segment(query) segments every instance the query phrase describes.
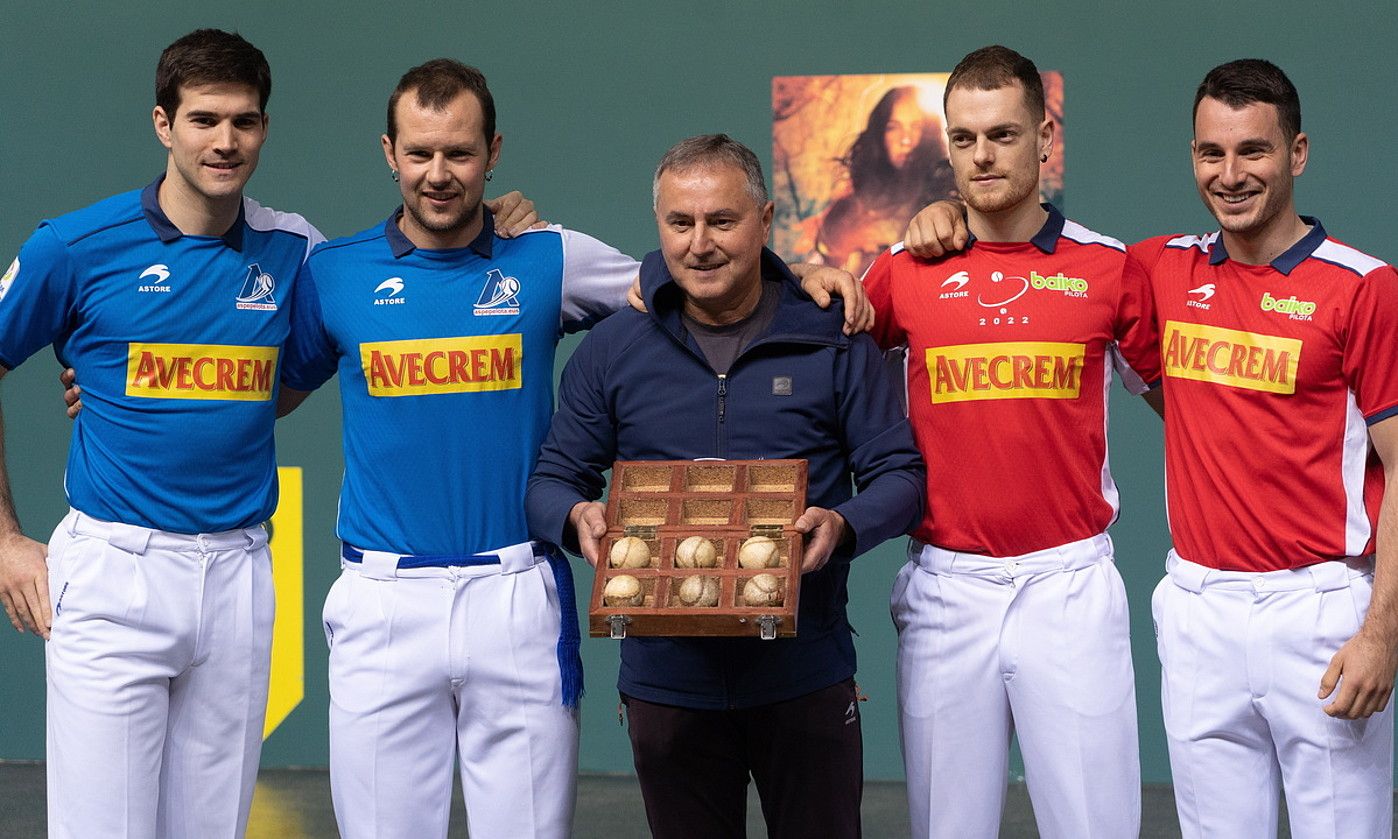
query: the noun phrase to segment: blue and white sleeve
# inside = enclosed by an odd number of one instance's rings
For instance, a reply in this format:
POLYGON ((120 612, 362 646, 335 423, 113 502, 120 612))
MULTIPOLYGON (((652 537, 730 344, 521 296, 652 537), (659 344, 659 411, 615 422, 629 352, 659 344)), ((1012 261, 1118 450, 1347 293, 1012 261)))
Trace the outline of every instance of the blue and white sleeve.
POLYGON ((325 328, 322 310, 310 260, 301 265, 293 293, 290 332, 283 353, 281 380, 286 386, 295 390, 309 391, 317 389, 335 374, 339 362, 335 347, 325 328))
POLYGON ((0 362, 6 369, 13 369, 39 350, 55 341, 71 329, 76 318, 77 302, 77 272, 67 246, 48 223, 43 223, 22 247, 18 256, 0 277, 0 362))
POLYGON ((590 236, 564 228, 560 230, 563 251, 562 318, 563 331, 571 333, 584 330, 625 306, 627 291, 638 276, 639 264, 635 259, 590 236))

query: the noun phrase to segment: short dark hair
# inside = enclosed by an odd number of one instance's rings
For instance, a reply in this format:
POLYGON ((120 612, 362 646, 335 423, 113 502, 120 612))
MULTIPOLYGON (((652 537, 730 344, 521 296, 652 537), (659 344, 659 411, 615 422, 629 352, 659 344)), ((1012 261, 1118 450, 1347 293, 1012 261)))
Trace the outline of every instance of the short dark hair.
POLYGON ((258 91, 260 110, 265 111, 271 90, 270 68, 263 53, 238 34, 215 29, 199 29, 180 38, 168 46, 162 53, 156 69, 156 104, 172 119, 180 102, 181 87, 195 85, 229 83, 248 85, 258 91))
POLYGON ((1192 115, 1197 117, 1198 106, 1205 97, 1216 99, 1236 110, 1254 103, 1270 104, 1276 107, 1280 125, 1288 140, 1294 139, 1301 132, 1301 110, 1297 89, 1283 71, 1273 63, 1260 59, 1241 59, 1219 65, 1208 72, 1196 91, 1192 115))
POLYGON ((767 188, 760 161, 750 148, 724 133, 693 136, 681 141, 669 149, 658 164, 653 180, 653 206, 658 205, 659 183, 663 174, 668 171, 681 171, 701 166, 730 165, 740 170, 744 174, 745 190, 757 206, 761 207, 769 200, 767 188))
POLYGON ((478 69, 452 59, 437 58, 412 68, 401 77, 388 102, 386 133, 391 143, 396 142, 396 106, 405 92, 414 91, 418 106, 442 110, 463 92, 470 92, 479 100, 483 115, 485 139, 488 146, 493 141, 496 131, 496 115, 494 102, 484 74, 478 69))
POLYGON ((978 49, 966 55, 956 66, 948 78, 944 91, 943 102, 944 111, 949 93, 956 87, 988 91, 1008 86, 1017 80, 1023 88, 1026 104, 1035 118, 1041 122, 1045 116, 1045 96, 1042 79, 1034 62, 1010 48, 1000 45, 990 45, 978 49))

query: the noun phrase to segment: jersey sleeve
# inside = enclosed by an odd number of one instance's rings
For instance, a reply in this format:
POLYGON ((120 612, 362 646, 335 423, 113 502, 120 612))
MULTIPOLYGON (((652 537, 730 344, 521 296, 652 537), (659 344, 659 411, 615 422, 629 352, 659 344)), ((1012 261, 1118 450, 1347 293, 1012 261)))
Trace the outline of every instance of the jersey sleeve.
POLYGON ((588 235, 566 229, 560 229, 563 249, 562 324, 565 332, 575 332, 587 329, 598 321, 625 306, 627 291, 638 276, 639 264, 635 259, 588 235))
POLYGON ((296 390, 311 391, 321 386, 335 374, 338 360, 334 344, 325 328, 322 310, 311 261, 302 264, 293 290, 290 332, 283 353, 281 380, 286 386, 296 390))
POLYGON ((318 245, 327 241, 326 237, 315 227, 308 222, 305 222, 305 232, 307 239, 306 254, 303 260, 303 264, 318 245))
POLYGON ((1398 414, 1398 345, 1393 338, 1398 332, 1398 271, 1385 264, 1364 277, 1356 294, 1350 311, 1342 362, 1344 376, 1362 414, 1370 425, 1398 414))
POLYGON ((567 363, 560 379, 558 405, 533 473, 527 484, 525 510, 531 536, 578 553, 576 534, 568 533, 568 514, 577 502, 601 498, 606 486, 604 475, 615 459, 617 446, 616 422, 610 411, 607 395, 605 361, 599 333, 594 332, 585 337, 567 363))
POLYGON ((841 354, 835 367, 842 441, 858 492, 853 498, 835 507, 854 533, 853 555, 857 556, 888 539, 914 529, 925 511, 926 467, 914 441, 909 424, 895 396, 895 386, 874 343, 863 336, 853 336, 848 349, 841 354))
POLYGON ((886 350, 904 344, 907 339, 906 331, 898 324, 893 304, 892 282, 894 250, 889 250, 879 255, 866 272, 862 280, 865 291, 875 311, 875 323, 870 334, 882 349, 886 350))
POLYGON ((1127 246, 1127 253, 1129 257, 1134 259, 1144 270, 1148 278, 1155 268, 1164 250, 1165 244, 1172 236, 1156 236, 1127 246))
POLYGON ((0 362, 6 369, 13 369, 39 350, 59 339, 75 324, 77 301, 77 273, 71 254, 52 226, 44 222, 21 248, 20 253, 0 278, 0 362))
POLYGON ((1137 259, 1128 253, 1123 264, 1120 291, 1114 325, 1115 351, 1113 361, 1127 389, 1132 393, 1140 394, 1158 385, 1161 378, 1158 329, 1149 281, 1145 268, 1137 259))

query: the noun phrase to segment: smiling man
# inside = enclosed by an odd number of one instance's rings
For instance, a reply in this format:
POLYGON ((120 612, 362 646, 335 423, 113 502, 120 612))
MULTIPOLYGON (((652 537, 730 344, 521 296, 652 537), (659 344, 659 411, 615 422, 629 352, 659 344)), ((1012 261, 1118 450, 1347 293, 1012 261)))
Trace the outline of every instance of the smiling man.
POLYGON ((1262 60, 1240 60, 1210 70, 1195 93, 1193 167, 1200 196, 1221 227, 1209 235, 1158 237, 1131 248, 1148 267, 1161 326, 1167 414, 1165 452, 1172 550, 1153 602, 1162 668, 1162 702, 1183 836, 1274 837, 1277 829, 1279 787, 1284 787, 1293 836, 1374 837, 1392 834, 1392 692, 1398 656, 1398 496, 1391 488, 1398 463, 1398 276, 1392 267, 1329 237, 1319 220, 1296 214, 1293 182, 1305 171, 1310 149, 1295 87, 1278 67, 1262 60))
POLYGON ((571 578, 566 560, 530 543, 523 515, 524 486, 552 411, 553 360, 560 332, 582 329, 621 306, 637 267, 634 260, 590 237, 554 226, 507 239, 498 235, 481 195, 502 150, 493 97, 478 69, 440 58, 407 71, 390 97, 382 147, 403 202, 384 222, 315 250, 298 288, 293 331, 283 372, 285 412, 338 372, 344 409, 345 472, 338 520, 345 569, 327 597, 324 616, 330 651, 330 768, 336 817, 344 837, 445 837, 448 824, 453 769, 458 757, 472 835, 562 837, 571 833, 581 672, 571 578))
POLYGON ((1017 733, 1040 834, 1046 837, 1132 837, 1139 831, 1139 773, 1134 684, 1125 593, 1106 528, 1117 518, 1118 498, 1107 459, 1107 407, 1113 373, 1158 408, 1156 333, 1144 273, 1119 242, 1086 229, 1039 202, 1039 173, 1055 141, 1055 124, 1045 116, 1043 85, 1034 63, 1006 47, 989 46, 966 55, 948 78, 944 99, 951 162, 972 237, 965 251, 930 261, 917 260, 897 245, 874 262, 864 281, 877 315, 873 336, 886 348, 907 345, 909 417, 928 468, 927 505, 891 599, 898 635, 899 708, 913 835, 967 839, 998 836, 1007 780, 1009 738, 1017 733))
MULTIPOLYGON (((1152 602, 1162 669, 1162 700, 1181 829, 1187 839, 1215 836, 1269 839, 1277 834, 1279 792, 1284 788, 1293 836, 1388 837, 1392 827, 1392 696, 1398 651, 1398 502, 1390 491, 1398 464, 1398 275, 1391 266, 1330 238, 1318 220, 1295 212, 1294 182, 1305 170, 1310 151, 1295 87, 1278 66, 1246 58, 1211 69, 1195 93, 1192 157, 1196 186, 1221 229, 1203 236, 1162 236, 1129 247, 1147 271, 1160 325, 1166 413, 1165 451, 1170 531, 1175 546, 1152 602)), ((931 258, 956 245, 958 214, 934 206, 917 215, 908 232, 909 249, 931 258)))
MULTIPOLYGON (((555 225, 508 239, 498 235, 480 197, 502 152, 494 101, 481 71, 450 59, 436 59, 407 71, 390 97, 382 151, 403 201, 383 223, 315 250, 299 288, 283 376, 283 413, 338 373, 344 409, 345 472, 339 518, 343 573, 326 599, 325 621, 330 650, 331 783, 339 829, 345 837, 444 837, 447 831, 453 768, 458 758, 472 835, 562 837, 572 833, 581 678, 570 566, 549 546, 530 541, 523 508, 525 487, 552 414, 555 349, 561 333, 585 329, 622 306, 638 265, 633 259, 593 238, 555 225)), ((814 285, 837 279, 813 270, 814 285)))
POLYGON ((0 480, 0 597, 12 622, 46 638, 49 826, 51 837, 232 837, 243 835, 260 753, 270 656, 273 594, 264 522, 277 504, 273 434, 277 358, 289 327, 288 298, 308 249, 322 238, 300 217, 266 209, 241 194, 267 137, 270 72, 262 53, 236 34, 199 29, 166 48, 156 71, 155 134, 168 153, 165 174, 146 187, 42 223, 0 281, 0 376, 49 343, 84 382, 86 407, 75 427, 64 481, 72 510, 55 531, 47 549, 20 534, 6 480, 0 480))
POLYGON ((862 757, 853 643, 845 609, 852 558, 911 527, 921 512, 924 471, 874 343, 866 335, 844 336, 839 312, 819 310, 776 256, 765 248, 773 210, 754 152, 725 135, 705 135, 677 143, 661 160, 653 182, 654 210, 662 249, 645 257, 641 277, 649 314, 626 310, 603 322, 582 341, 563 374, 559 406, 526 497, 531 532, 538 538, 577 549, 595 566, 605 523, 599 498, 614 459, 801 458, 808 460, 808 507, 794 524, 806 537, 797 637, 765 641, 755 638, 625 638, 618 686, 628 709, 629 732, 651 832, 655 837, 743 837, 748 779, 755 780, 770 837, 858 837, 862 757))

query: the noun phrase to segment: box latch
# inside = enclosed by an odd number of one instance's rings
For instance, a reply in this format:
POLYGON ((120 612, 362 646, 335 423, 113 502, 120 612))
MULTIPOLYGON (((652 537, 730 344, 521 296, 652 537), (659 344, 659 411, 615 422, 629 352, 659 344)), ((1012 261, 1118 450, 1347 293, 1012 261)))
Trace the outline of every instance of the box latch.
POLYGON ((760 638, 763 640, 774 640, 777 636, 777 626, 781 623, 781 619, 777 616, 773 615, 762 615, 757 618, 759 624, 760 638))
POLYGON ((618 640, 626 638, 626 626, 632 622, 631 616, 623 615, 612 615, 607 618, 610 629, 610 638, 618 640))

